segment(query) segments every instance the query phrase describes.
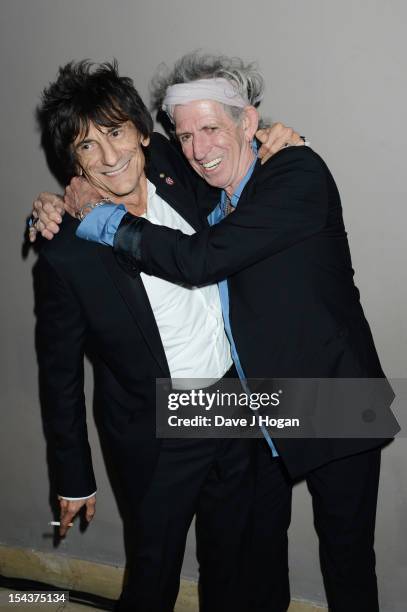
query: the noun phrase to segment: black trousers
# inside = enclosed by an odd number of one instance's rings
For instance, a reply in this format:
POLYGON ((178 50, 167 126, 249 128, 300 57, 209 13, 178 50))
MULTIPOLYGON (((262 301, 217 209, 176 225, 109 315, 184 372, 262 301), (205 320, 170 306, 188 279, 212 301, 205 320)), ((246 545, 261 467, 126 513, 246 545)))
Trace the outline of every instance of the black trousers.
MULTIPOLYGON (((380 466, 380 448, 334 461, 313 471, 306 478, 308 488, 312 496, 314 523, 319 539, 320 562, 330 612, 379 612, 375 569, 374 534, 380 466)), ((292 482, 288 476, 279 458, 273 458, 265 441, 259 441, 257 447, 257 475, 254 513, 253 536, 250 567, 254 567, 251 577, 251 612, 286 612, 290 602, 290 594, 288 572, 288 543, 287 532, 291 517, 292 482)))
POLYGON ((149 488, 135 517, 134 539, 127 583, 122 593, 117 609, 121 611, 142 612, 172 612, 177 597, 187 534, 194 514, 197 513, 197 545, 200 573, 201 612, 247 612, 248 585, 246 565, 248 558, 248 544, 247 531, 253 500, 254 475, 253 456, 253 440, 169 439, 163 441, 155 472, 149 488))

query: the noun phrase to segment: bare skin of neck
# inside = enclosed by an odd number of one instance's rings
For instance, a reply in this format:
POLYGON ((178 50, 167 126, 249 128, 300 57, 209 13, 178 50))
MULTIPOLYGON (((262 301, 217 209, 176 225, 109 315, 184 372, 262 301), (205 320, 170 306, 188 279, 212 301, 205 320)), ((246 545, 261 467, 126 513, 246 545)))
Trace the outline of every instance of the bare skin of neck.
POLYGON ((247 173, 256 156, 251 147, 247 142, 246 148, 247 147, 246 155, 243 156, 246 158, 246 163, 244 163, 238 179, 235 184, 232 185, 225 188, 225 191, 229 198, 231 198, 235 191, 235 190, 247 173))
POLYGON ((148 192, 147 185, 147 179, 144 173, 141 177, 136 189, 132 192, 130 194, 117 196, 111 193, 100 193, 110 201, 117 204, 124 204, 129 212, 134 215, 139 216, 145 213, 147 209, 148 192))

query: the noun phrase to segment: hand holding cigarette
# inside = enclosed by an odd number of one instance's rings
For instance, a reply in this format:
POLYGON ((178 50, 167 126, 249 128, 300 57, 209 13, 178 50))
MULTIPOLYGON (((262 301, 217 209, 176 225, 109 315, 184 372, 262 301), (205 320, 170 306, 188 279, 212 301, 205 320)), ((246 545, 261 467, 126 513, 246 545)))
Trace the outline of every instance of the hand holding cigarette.
POLYGON ((73 525, 72 521, 84 505, 86 508, 86 520, 90 523, 95 513, 96 497, 94 494, 92 497, 78 500, 70 500, 59 497, 61 513, 60 518, 60 526, 59 533, 61 537, 65 536, 68 530, 73 525))

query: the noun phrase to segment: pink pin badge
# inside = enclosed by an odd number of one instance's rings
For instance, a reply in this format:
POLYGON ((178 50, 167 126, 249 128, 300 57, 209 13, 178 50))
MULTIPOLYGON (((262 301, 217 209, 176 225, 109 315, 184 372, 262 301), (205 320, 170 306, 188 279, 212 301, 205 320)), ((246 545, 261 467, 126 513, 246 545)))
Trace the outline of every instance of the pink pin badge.
POLYGON ((167 176, 165 180, 168 185, 172 185, 174 184, 174 180, 171 177, 167 176))

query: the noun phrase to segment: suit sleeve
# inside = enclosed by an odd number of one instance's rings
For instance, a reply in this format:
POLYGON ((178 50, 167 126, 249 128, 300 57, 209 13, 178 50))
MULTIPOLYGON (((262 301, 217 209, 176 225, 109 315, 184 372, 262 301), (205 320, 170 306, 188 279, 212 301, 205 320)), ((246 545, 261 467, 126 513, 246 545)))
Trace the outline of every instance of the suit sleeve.
POLYGON ((256 183, 250 187, 250 197, 242 197, 237 209, 220 223, 188 237, 180 231, 150 224, 144 219, 138 219, 129 214, 124 217, 115 236, 114 247, 122 265, 133 270, 137 268, 168 280, 185 282, 194 285, 201 285, 221 280, 265 258, 276 254, 321 231, 326 225, 328 206, 326 173, 323 162, 312 152, 292 148, 282 152, 267 170, 260 169, 260 176, 253 179, 256 183))
POLYGON ((41 253, 38 264, 37 324, 37 341, 40 375, 40 383, 44 428, 47 439, 51 464, 51 472, 55 480, 58 494, 63 496, 81 498, 90 495, 96 488, 87 434, 85 398, 83 389, 84 377, 83 365, 86 328, 79 303, 69 287, 46 258, 41 253))

